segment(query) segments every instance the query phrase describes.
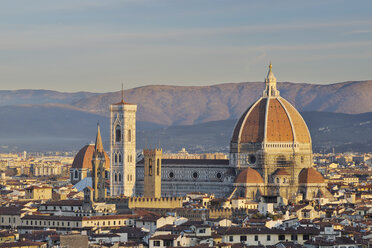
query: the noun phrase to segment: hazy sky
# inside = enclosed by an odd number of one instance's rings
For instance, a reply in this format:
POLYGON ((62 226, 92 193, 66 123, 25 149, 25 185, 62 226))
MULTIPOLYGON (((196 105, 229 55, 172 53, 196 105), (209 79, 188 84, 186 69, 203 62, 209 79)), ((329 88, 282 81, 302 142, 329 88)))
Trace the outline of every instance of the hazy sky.
POLYGON ((274 73, 279 81, 287 81, 326 84, 344 81, 372 79, 372 1, 329 0, 309 1, 295 0, 291 1, 209 0, 68 0, 0 0, 0 90, 28 88, 67 91, 83 91, 104 92, 120 90, 123 81, 126 89, 150 84, 203 85, 231 82, 262 81, 266 75, 268 63, 272 60, 274 73))

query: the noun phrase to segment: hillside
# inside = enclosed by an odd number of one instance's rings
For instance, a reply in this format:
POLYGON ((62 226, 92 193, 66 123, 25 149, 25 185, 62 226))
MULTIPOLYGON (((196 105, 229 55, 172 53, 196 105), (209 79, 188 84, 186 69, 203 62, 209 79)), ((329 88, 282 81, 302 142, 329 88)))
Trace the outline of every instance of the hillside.
MULTIPOLYGON (((338 152, 352 151, 369 152, 372 150, 372 112, 353 115, 347 114, 320 112, 303 112, 301 113, 308 125, 312 139, 314 152, 331 152, 333 147, 338 152)), ((160 146, 172 152, 176 152, 185 146, 190 152, 208 152, 213 151, 228 152, 230 139, 236 120, 224 120, 186 126, 173 126, 156 130, 140 132, 137 141, 139 147, 143 147, 146 141, 149 146, 160 146)))
MULTIPOLYGON (((125 91, 125 100, 139 105, 137 115, 140 121, 152 122, 164 125, 187 125, 219 120, 236 119, 241 115, 248 106, 261 96, 264 87, 264 83, 233 83, 229 84, 222 84, 210 86, 192 87, 170 86, 149 86, 132 89, 125 91)), ((327 85, 320 85, 285 83, 279 83, 277 88, 281 91, 281 95, 294 105, 300 111, 321 111, 354 114, 368 112, 372 112, 372 81, 363 81, 359 82, 350 82, 327 85)), ((108 116, 108 108, 109 104, 120 100, 121 94, 120 92, 102 94, 75 102, 73 106, 89 111, 103 114, 108 116)))
MULTIPOLYGON (((86 144, 94 141, 96 133, 96 122, 100 123, 105 149, 109 149, 109 119, 104 116, 58 105, 48 104, 50 105, 36 105, 6 106, 0 107, 0 114, 2 118, 0 124, 0 152, 15 151, 51 151, 55 150, 64 151, 78 150, 86 144)), ((137 148, 162 146, 166 151, 176 152, 184 147, 193 152, 212 152, 216 151, 227 152, 231 136, 236 120, 230 120, 215 121, 192 125, 183 125, 167 127, 152 123, 144 122, 137 122, 137 148)), ((308 125, 312 136, 314 151, 328 151, 335 147, 337 151, 372 151, 372 113, 356 114, 357 115, 321 112, 301 112, 308 125)))

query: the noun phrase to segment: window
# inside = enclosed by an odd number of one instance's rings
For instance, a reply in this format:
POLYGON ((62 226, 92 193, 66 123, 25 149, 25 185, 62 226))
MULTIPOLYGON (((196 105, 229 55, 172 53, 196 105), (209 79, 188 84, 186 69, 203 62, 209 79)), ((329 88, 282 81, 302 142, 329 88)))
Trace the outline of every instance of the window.
POLYGON ((247 241, 247 236, 242 236, 244 235, 240 236, 240 242, 244 242, 247 241))
POLYGON ((283 241, 281 240, 285 240, 285 235, 281 234, 280 236, 279 234, 278 240, 283 241))
POLYGON ((309 240, 309 235, 308 234, 304 234, 303 236, 303 240, 309 240))
POLYGON ((150 157, 149 162, 149 173, 148 171, 150 177, 152 174, 152 160, 150 157))
POLYGON ((114 176, 114 181, 117 182, 117 175, 115 171, 114 176))
POLYGON ((160 246, 160 241, 153 241, 153 245, 156 246, 160 246))
POLYGON ((271 236, 269 235, 267 235, 267 241, 270 241, 271 240, 271 236))
POLYGON ((297 235, 293 234, 291 236, 291 240, 297 240, 297 235))
POLYGON ((129 128, 128 133, 128 142, 131 142, 132 139, 131 138, 132 134, 131 136, 131 131, 129 128))
POLYGON ((258 241, 258 235, 255 235, 254 240, 257 241, 258 241))
POLYGON ((192 174, 192 176, 194 179, 198 178, 198 174, 199 173, 195 172, 192 174))
POLYGON ((120 125, 116 125, 115 130, 115 140, 116 142, 120 142, 121 140, 121 130, 120 125))
POLYGON ((160 159, 157 159, 157 176, 159 176, 160 172, 160 159))
POLYGON ((78 172, 79 171, 75 170, 75 178, 78 178, 78 172))
POLYGON ((120 163, 122 162, 122 157, 120 152, 118 155, 119 164, 120 163))
POLYGON ((117 163, 118 160, 117 155, 115 152, 114 158, 114 162, 117 163))
POLYGON ((120 183, 122 180, 121 174, 119 172, 118 175, 118 179, 120 183))
POLYGON ((234 238, 233 236, 229 236, 229 241, 232 242, 233 242, 234 238))

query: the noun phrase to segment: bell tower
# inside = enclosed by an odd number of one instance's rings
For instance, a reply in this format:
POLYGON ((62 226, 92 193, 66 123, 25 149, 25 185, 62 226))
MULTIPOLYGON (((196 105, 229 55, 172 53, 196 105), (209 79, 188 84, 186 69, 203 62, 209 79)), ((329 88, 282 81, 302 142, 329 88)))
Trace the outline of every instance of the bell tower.
POLYGON ((144 197, 159 198, 161 197, 161 167, 162 153, 162 149, 149 149, 143 151, 144 157, 144 197))
POLYGON ((122 93, 122 100, 118 103, 110 105, 110 192, 111 196, 117 196, 121 195, 130 197, 135 195, 136 167, 136 117, 137 105, 124 102, 122 93))
POLYGON ((105 178, 105 164, 106 162, 105 157, 105 153, 103 148, 99 124, 97 127, 97 134, 96 139, 95 146, 92 159, 92 174, 93 198, 94 202, 104 202, 106 197, 105 178))

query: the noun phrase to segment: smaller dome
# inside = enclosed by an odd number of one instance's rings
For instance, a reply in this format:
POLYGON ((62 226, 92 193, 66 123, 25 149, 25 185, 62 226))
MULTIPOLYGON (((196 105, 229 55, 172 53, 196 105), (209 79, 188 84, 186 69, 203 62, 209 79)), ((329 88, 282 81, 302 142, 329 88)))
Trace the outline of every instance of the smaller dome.
POLYGON ((257 184, 264 183, 263 179, 259 173, 256 170, 249 167, 239 173, 239 174, 236 178, 235 183, 242 184, 257 184))
MULTIPOLYGON (((80 150, 75 157, 73 162, 72 164, 72 168, 83 169, 92 169, 92 160, 95 147, 95 145, 94 144, 90 144, 85 146, 81 149, 80 150)), ((110 161, 109 157, 106 152, 104 152, 105 156, 105 169, 108 170, 110 169, 110 161)))
POLYGON ((299 175, 299 184, 310 184, 308 183, 314 184, 321 183, 325 183, 323 176, 315 169, 313 168, 306 168, 302 169, 299 175))
POLYGON ((279 176, 289 176, 289 173, 287 172, 288 171, 282 168, 279 169, 274 172, 274 175, 279 176))

